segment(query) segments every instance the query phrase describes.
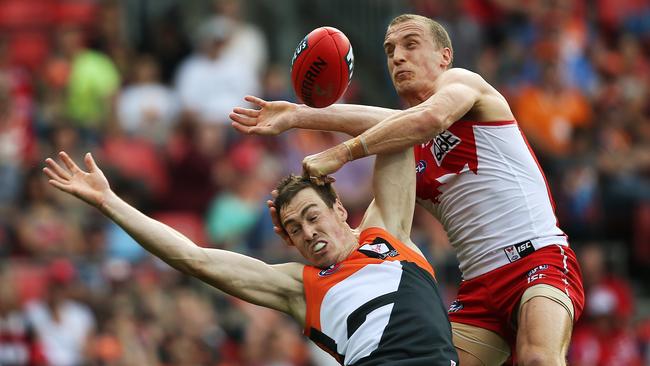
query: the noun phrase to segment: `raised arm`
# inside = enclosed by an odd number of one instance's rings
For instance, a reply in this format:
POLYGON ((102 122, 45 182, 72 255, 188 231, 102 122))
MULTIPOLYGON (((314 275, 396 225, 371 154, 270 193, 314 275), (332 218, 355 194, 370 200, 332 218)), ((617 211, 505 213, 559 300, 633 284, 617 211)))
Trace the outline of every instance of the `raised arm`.
POLYGON ((313 176, 324 176, 335 172, 348 162, 369 155, 395 152, 428 141, 460 119, 471 111, 479 110, 478 118, 497 119, 513 118, 505 99, 478 75, 462 69, 458 70, 449 70, 439 81, 437 91, 429 98, 420 104, 390 116, 373 127, 356 137, 321 153, 306 157, 303 163, 304 168, 313 176))
POLYGON ((232 121, 232 126, 241 133, 264 135, 276 135, 292 128, 319 130, 342 132, 352 136, 357 136, 386 118, 400 111, 385 108, 369 106, 345 104, 334 104, 328 107, 319 109, 283 101, 266 101, 253 96, 248 96, 244 99, 260 108, 259 109, 235 108, 229 116, 232 121))
POLYGON ((369 206, 360 225, 360 229, 376 226, 383 228, 401 241, 419 252, 416 246, 411 242, 410 237, 411 228, 414 211, 416 182, 415 167, 413 149, 409 148, 395 153, 378 154, 376 158, 372 182, 374 199, 369 206))
POLYGON ((65 168, 52 159, 46 159, 45 174, 50 178, 49 182, 52 186, 77 197, 97 208, 104 214, 119 225, 147 250, 181 272, 194 276, 213 286, 241 299, 290 314, 300 322, 304 321, 304 300, 302 278, 302 265, 295 263, 279 265, 269 265, 259 260, 235 253, 222 250, 202 248, 172 228, 145 215, 119 198, 110 188, 107 180, 89 153, 84 158, 88 172, 81 170, 64 151, 58 154, 65 168))

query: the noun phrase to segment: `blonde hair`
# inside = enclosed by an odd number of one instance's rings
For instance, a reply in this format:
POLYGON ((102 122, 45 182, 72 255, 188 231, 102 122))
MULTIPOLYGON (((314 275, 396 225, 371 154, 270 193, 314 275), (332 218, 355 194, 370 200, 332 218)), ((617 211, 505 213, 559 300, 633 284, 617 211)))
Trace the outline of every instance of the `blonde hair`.
POLYGON ((440 48, 449 48, 451 52, 451 59, 448 68, 451 67, 453 60, 453 49, 449 35, 443 26, 438 22, 424 16, 413 14, 403 14, 396 17, 389 23, 388 28, 389 29, 393 26, 408 21, 418 21, 428 26, 432 37, 436 45, 440 48))

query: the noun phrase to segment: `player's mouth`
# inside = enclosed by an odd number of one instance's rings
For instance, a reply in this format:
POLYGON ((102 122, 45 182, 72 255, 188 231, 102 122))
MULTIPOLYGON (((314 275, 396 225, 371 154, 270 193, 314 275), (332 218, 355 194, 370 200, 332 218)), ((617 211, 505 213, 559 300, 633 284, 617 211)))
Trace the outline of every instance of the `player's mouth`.
POLYGON ((327 245, 327 242, 323 240, 320 240, 316 242, 312 248, 312 249, 314 253, 318 253, 324 249, 327 245))
POLYGON ((406 79, 411 73, 410 71, 406 70, 399 70, 401 71, 397 71, 394 75, 394 78, 396 81, 406 79))

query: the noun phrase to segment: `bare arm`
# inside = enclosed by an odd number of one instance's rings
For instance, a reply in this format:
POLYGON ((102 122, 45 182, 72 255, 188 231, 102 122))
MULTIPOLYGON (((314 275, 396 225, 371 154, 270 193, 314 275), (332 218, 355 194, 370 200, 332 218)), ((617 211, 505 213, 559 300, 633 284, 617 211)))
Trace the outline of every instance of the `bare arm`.
POLYGON ((334 173, 347 162, 373 154, 392 153, 430 140, 474 109, 478 105, 480 110, 490 110, 490 113, 481 113, 482 117, 489 116, 512 116, 505 100, 478 75, 464 70, 458 71, 452 70, 440 80, 437 91, 428 99, 418 105, 390 116, 355 138, 318 154, 306 157, 303 161, 303 169, 314 176, 324 176, 334 173), (489 106, 482 106, 483 98, 489 106))
POLYGON ((52 159, 47 159, 44 171, 50 179, 49 183, 60 190, 73 195, 96 207, 104 214, 119 225, 147 250, 180 271, 198 278, 232 295, 253 303, 288 313, 300 321, 304 322, 304 301, 302 279, 302 265, 295 263, 272 266, 253 258, 222 250, 202 248, 172 228, 145 215, 119 198, 110 188, 108 182, 89 153, 84 159, 89 172, 83 171, 72 161, 68 155, 62 152, 59 156, 66 168, 62 167, 52 159))
POLYGON ((372 183, 373 187, 374 199, 367 210, 360 226, 361 230, 374 226, 382 227, 401 241, 420 253, 419 249, 410 241, 410 234, 414 211, 416 182, 414 156, 413 149, 409 148, 395 153, 385 154, 378 154, 376 158, 372 183))
POLYGON ((475 104, 480 93, 474 88, 459 82, 445 85, 433 96, 419 105, 413 107, 387 118, 361 135, 365 141, 369 154, 378 154, 398 151, 422 143, 426 142, 446 129, 466 114, 475 104))
POLYGON ((390 116, 400 111, 385 108, 369 106, 345 104, 334 104, 328 107, 319 109, 297 104, 281 101, 267 101, 248 95, 245 100, 259 107, 259 109, 237 108, 229 115, 232 121, 232 126, 241 133, 264 135, 276 135, 292 128, 319 130, 342 132, 355 137, 390 116))

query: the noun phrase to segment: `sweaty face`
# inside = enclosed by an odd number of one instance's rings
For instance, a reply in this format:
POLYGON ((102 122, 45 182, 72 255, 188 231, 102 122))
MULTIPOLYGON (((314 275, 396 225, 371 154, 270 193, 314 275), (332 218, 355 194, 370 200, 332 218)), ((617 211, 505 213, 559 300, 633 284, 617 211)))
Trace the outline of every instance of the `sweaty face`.
POLYGON ((395 87, 399 95, 406 98, 410 96, 425 93, 431 91, 434 80, 445 70, 443 51, 434 41, 428 26, 418 20, 409 20, 391 26, 387 31, 384 44, 384 49, 387 57, 388 69, 395 87))
POLYGON ((334 208, 329 208, 316 192, 309 187, 301 191, 285 206, 280 209, 280 219, 292 242, 303 256, 312 264, 318 267, 324 268, 341 261, 349 254, 348 246, 350 239, 349 228, 345 221, 347 215, 340 202, 335 203, 334 208))

